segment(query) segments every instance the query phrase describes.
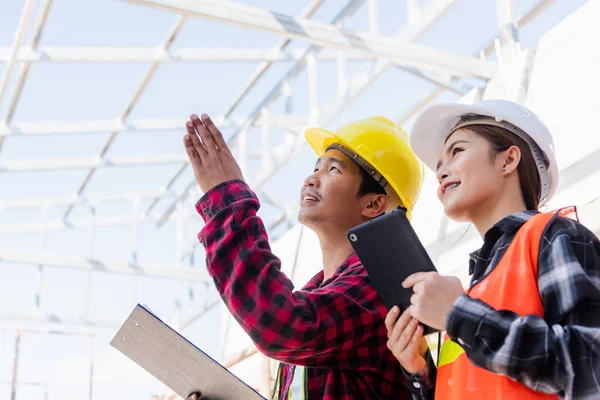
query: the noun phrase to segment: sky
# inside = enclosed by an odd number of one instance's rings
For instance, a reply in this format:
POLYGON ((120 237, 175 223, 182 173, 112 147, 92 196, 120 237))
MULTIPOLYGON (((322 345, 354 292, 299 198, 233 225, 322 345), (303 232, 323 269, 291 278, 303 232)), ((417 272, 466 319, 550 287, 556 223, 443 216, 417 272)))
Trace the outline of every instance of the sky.
MULTIPOLYGON (((93 399, 147 399, 161 389, 147 374, 107 345, 116 330, 96 329, 94 338, 83 334, 92 330, 73 328, 80 335, 22 333, 18 371, 20 382, 39 382, 47 385, 48 400, 89 398, 90 342, 93 346, 93 399)), ((149 65, 145 63, 34 63, 14 117, 14 122, 111 120, 120 117, 149 65)), ((88 282, 90 291, 89 316, 96 320, 123 321, 137 302, 147 304, 166 321, 172 320, 178 302, 186 313, 216 294, 211 284, 192 284, 166 280, 84 272, 45 266, 41 294, 42 311, 73 319, 85 310, 88 282)), ((55 0, 40 46, 69 46, 148 47, 158 45, 178 18, 175 14, 115 0, 55 0)), ((184 119, 192 113, 207 113, 214 116, 224 113, 258 66, 254 63, 174 63, 161 66, 129 117, 133 119, 184 119)), ((419 40, 420 44, 468 56, 489 42, 497 33, 494 0, 462 0, 419 40)), ((389 69, 325 127, 334 128, 352 120, 378 114, 395 120, 434 87, 396 67, 389 69)), ((109 138, 110 131, 88 134, 8 137, 0 150, 0 161, 95 157, 109 138)), ((280 37, 190 17, 172 48, 270 48, 280 41, 280 37)), ((88 171, 76 170, 0 174, 0 201, 11 198, 48 197, 75 193, 88 171)), ((103 168, 93 176, 84 194, 157 189, 168 182, 180 165, 103 168)), ((28 314, 35 311, 34 296, 37 283, 38 266, 0 262, 0 313, 28 314)), ((109 157, 183 153, 182 140, 183 130, 119 134, 108 153, 109 157)), ((311 170, 315 157, 307 146, 262 188, 270 196, 291 204, 295 203, 301 181, 311 170)), ((175 264, 175 222, 169 222, 159 229, 150 224, 141 224, 138 262, 175 264)), ((94 257, 125 261, 131 260, 131 227, 97 228, 93 253, 94 257)), ((9 399, 16 327, 38 330, 38 324, 0 321, 0 400, 9 399)), ((518 34, 524 49, 585 1, 558 0, 518 34)), ((218 360, 222 359, 219 309, 215 309, 182 332, 218 360)), ((77 229, 49 234, 44 251, 62 254, 88 255, 87 231, 77 229)), ((278 63, 263 77, 235 111, 233 116, 246 117, 290 67, 291 63, 278 63)), ((0 47, 10 47, 25 0, 2 0, 0 16, 0 47)), ((390 36, 406 22, 405 0, 380 0, 380 34, 390 36)), ((337 81, 335 63, 318 63, 319 105, 328 104, 335 96, 337 81)), ((309 2, 305 1, 247 0, 242 3, 263 7, 279 13, 298 15, 309 2)), ((40 234, 3 235, 1 248, 40 251, 40 234)), ((308 113, 307 75, 303 72, 292 84, 292 113, 308 113)), ((0 210, 0 224, 39 221, 40 209, 0 210)), ((122 201, 96 206, 96 216, 126 216, 132 213, 132 205, 122 201)), ((347 3, 342 0, 327 0, 313 18, 327 23, 347 3)), ((44 386, 18 385, 17 399, 44 399, 44 386)), ((367 9, 364 4, 346 24, 346 28, 368 31, 367 9)), ((18 69, 11 76, 7 95, 0 104, 0 119, 4 119, 14 87, 18 69)), ((201 224, 192 218, 185 223, 185 243, 192 243, 201 224)), ((248 139, 250 149, 260 149, 260 129, 250 129, 248 139)), ((278 218, 278 210, 265 204, 260 213, 267 223, 278 218)), ((176 180, 175 189, 184 188, 193 178, 189 168, 176 180)), ((530 0, 517 0, 516 15, 521 15, 537 2, 530 0)), ((204 268, 203 251, 197 248, 196 255, 189 268, 204 268)), ((85 207, 76 207, 71 218, 88 217, 91 211, 85 207)), ((65 207, 51 207, 47 215, 52 219, 63 216, 65 207)), ((349 62, 347 75, 349 79, 361 67, 361 62, 349 62)), ((457 101, 459 96, 447 92, 435 101, 457 101)), ((269 110, 281 114, 285 105, 280 99, 269 110)), ((274 130, 273 144, 282 143, 283 134, 274 130)), ((286 226, 270 232, 272 238, 282 235, 286 226)), ((307 44, 294 41, 290 48, 305 49, 307 44)), ((191 213, 196 198, 186 201, 185 206, 191 213)), ((163 210, 170 203, 162 200, 156 209, 163 210)), ((7 66, 0 61, 0 75, 7 66)), ((250 176, 258 166, 250 164, 250 176)), ((32 22, 42 1, 38 0, 32 22)), ((227 138, 234 130, 222 131, 227 138)), ((411 119, 403 127, 410 130, 411 119)), ((23 43, 30 41, 30 30, 23 43)))

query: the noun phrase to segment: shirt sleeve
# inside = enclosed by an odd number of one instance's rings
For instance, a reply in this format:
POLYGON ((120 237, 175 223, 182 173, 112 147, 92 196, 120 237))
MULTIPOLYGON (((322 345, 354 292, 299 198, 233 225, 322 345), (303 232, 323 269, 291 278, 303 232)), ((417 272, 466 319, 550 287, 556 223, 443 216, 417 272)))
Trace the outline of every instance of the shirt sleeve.
POLYGON ((271 251, 264 225, 258 216, 259 202, 254 193, 242 181, 231 181, 218 186, 209 192, 197 203, 196 208, 207 223, 198 236, 205 248, 208 269, 225 304, 241 326, 249 335, 260 351, 272 358, 297 365, 344 368, 367 368, 381 365, 380 340, 386 339, 384 321, 385 308, 371 285, 364 268, 348 268, 327 285, 312 291, 295 291, 293 283, 280 269, 282 263, 271 251))
POLYGON ((495 310, 482 301, 463 295, 456 300, 448 318, 447 333, 464 348, 469 359, 476 365, 498 374, 507 376, 539 392, 553 393, 565 398, 595 399, 600 391, 600 303, 600 244, 594 234, 576 222, 559 218, 554 228, 545 233, 541 241, 538 265, 538 288, 545 309, 543 318, 533 315, 522 316, 506 310, 495 310))
POLYGON ((430 351, 428 349, 426 357, 426 367, 421 371, 415 374, 410 374, 402 367, 402 371, 406 380, 406 384, 410 391, 413 400, 433 400, 435 392, 435 385, 437 369, 430 351))

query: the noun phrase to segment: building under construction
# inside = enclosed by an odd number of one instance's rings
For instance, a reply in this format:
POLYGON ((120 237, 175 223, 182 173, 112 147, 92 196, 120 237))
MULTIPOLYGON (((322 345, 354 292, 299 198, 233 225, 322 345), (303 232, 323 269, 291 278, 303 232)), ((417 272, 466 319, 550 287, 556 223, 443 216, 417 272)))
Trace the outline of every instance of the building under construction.
MULTIPOLYGON (((0 23, 0 400, 175 399, 177 395, 108 344, 136 304, 144 304, 163 320, 267 398, 275 385, 277 363, 260 354, 223 304, 206 269, 203 247, 196 237, 203 224, 193 206, 201 196, 182 146, 185 122, 191 113, 209 113, 223 132, 251 187, 257 192, 274 253, 282 259, 282 269, 299 288, 323 267, 316 234, 297 223, 299 187, 316 160, 302 133, 313 125, 332 129, 357 118, 380 114, 393 119, 409 133, 414 119, 426 106, 444 101, 471 103, 492 97, 521 102, 542 117, 553 134, 561 177, 558 190, 547 209, 577 204, 582 224, 600 234, 600 135, 593 132, 600 109, 600 50, 596 43, 600 33, 600 0, 235 0, 97 0, 86 2, 63 0, 3 0, 0 23)), ((437 179, 428 171, 412 223, 439 271, 468 281, 466 259, 482 242, 474 228, 448 220, 436 197, 437 179)))

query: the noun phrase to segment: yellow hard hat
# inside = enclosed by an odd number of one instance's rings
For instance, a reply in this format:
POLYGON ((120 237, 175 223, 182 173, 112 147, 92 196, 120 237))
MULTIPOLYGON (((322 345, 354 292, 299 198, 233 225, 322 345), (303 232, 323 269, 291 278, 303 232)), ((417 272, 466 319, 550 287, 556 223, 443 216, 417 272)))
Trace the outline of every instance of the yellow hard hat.
POLYGON ((311 128, 305 131, 305 138, 319 157, 323 155, 327 149, 333 146, 351 152, 350 156, 379 182, 383 186, 389 189, 388 184, 399 198, 402 204, 407 210, 407 215, 409 219, 421 189, 424 175, 423 165, 410 147, 408 135, 395 123, 382 116, 375 116, 349 123, 334 132, 319 128, 311 128))

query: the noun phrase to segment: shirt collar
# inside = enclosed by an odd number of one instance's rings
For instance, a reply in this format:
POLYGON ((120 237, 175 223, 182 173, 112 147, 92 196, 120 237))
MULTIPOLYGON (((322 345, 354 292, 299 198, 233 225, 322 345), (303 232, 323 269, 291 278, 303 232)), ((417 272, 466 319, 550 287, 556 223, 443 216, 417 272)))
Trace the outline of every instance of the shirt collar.
MULTIPOLYGON (((539 213, 538 211, 530 210, 524 210, 505 217, 499 221, 489 230, 484 234, 484 242, 497 241, 499 237, 505 234, 509 234, 514 232, 518 229, 533 216, 539 213)), ((472 270, 478 258, 481 248, 480 248, 470 253, 470 274, 472 274, 472 270)))
POLYGON ((340 274, 348 268, 357 264, 360 263, 360 260, 356 254, 357 253, 352 253, 336 270, 334 274, 330 278, 323 282, 324 274, 323 270, 320 271, 314 276, 309 281, 303 288, 303 290, 313 290, 317 288, 321 287, 335 279, 340 274))
POLYGON ((526 222, 533 216, 539 213, 538 211, 528 210, 524 211, 521 211, 510 215, 502 219, 493 226, 498 229, 504 233, 511 233, 517 230, 526 222))

